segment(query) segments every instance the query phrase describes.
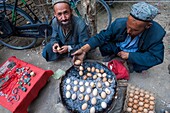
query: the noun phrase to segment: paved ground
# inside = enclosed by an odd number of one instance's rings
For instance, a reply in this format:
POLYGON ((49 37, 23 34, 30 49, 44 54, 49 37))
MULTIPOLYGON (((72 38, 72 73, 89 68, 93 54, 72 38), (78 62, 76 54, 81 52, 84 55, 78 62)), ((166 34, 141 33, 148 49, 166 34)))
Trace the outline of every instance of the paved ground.
MULTIPOLYGON (((155 94, 156 96, 156 112, 159 113, 159 112, 161 108, 170 107, 170 79, 169 77, 170 75, 167 68, 170 63, 170 19, 169 21, 170 13, 170 1, 169 3, 165 3, 159 2, 161 3, 153 3, 154 5, 158 5, 162 13, 155 19, 157 21, 166 29, 167 33, 164 39, 165 49, 165 56, 164 61, 163 63, 148 70, 140 74, 135 72, 131 74, 130 75, 130 79, 128 82, 132 84, 147 90, 155 94)), ((72 67, 71 60, 72 59, 64 59, 60 61, 56 62, 47 62, 41 57, 41 53, 43 46, 38 46, 38 47, 26 50, 19 51, 15 50, 9 49, 5 47, 0 50, 0 64, 7 60, 8 57, 12 56, 16 56, 16 57, 29 63, 42 68, 46 70, 53 70, 54 72, 58 69, 67 70, 71 65, 72 67)), ((66 112, 59 100, 59 94, 58 90, 60 81, 55 79, 52 76, 47 84, 40 92, 37 98, 31 104, 29 108, 29 113, 64 113, 66 112)), ((128 11, 130 6, 131 6, 131 3, 115 3, 113 8, 111 8, 113 17, 113 20, 118 17, 124 17, 128 15, 128 11)), ((98 55, 96 56, 92 55, 92 59, 93 58, 98 61, 101 60, 100 53, 99 55, 98 50, 95 55, 98 55)), ((0 106, 0 113, 9 113, 9 111, 0 106)))

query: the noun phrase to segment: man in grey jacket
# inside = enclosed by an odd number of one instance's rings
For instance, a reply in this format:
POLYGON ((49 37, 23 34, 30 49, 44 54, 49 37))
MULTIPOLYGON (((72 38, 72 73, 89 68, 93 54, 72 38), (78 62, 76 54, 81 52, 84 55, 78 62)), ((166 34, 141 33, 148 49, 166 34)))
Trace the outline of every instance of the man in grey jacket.
POLYGON ((83 42, 87 41, 88 37, 89 39, 88 29, 87 25, 85 23, 81 18, 77 17, 72 14, 72 10, 69 3, 69 0, 53 0, 52 3, 54 11, 54 15, 55 17, 52 22, 52 26, 53 30, 52 36, 50 40, 50 43, 47 44, 43 50, 42 55, 46 60, 47 61, 52 61, 57 60, 62 57, 67 56, 68 56, 71 51, 74 51, 80 48, 81 47, 83 42))

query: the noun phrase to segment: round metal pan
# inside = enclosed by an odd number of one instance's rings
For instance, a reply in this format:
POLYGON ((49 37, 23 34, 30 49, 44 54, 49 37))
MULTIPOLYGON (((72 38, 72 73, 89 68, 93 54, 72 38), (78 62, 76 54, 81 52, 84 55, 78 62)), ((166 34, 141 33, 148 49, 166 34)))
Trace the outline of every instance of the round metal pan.
MULTIPOLYGON (((107 95, 105 99, 102 99, 100 96, 101 92, 105 90, 106 87, 104 82, 102 82, 102 78, 99 78, 94 80, 93 77, 89 77, 85 80, 84 81, 83 76, 80 76, 79 73, 79 67, 72 66, 72 67, 67 70, 65 76, 64 75, 61 79, 60 88, 60 94, 61 100, 63 104, 67 109, 70 113, 90 113, 90 109, 92 106, 95 107, 95 113, 109 113, 109 112, 113 107, 115 104, 115 99, 117 84, 116 78, 115 74, 111 71, 104 65, 98 62, 94 61, 84 61, 82 65, 84 67, 83 74, 85 74, 89 71, 87 71, 87 67, 94 67, 98 69, 103 69, 104 71, 107 75, 108 79, 110 79, 111 80, 110 85, 111 86, 107 87, 111 92, 111 93, 107 95), (85 90, 83 93, 78 90, 77 92, 73 91, 73 87, 75 86, 74 82, 75 80, 79 82, 83 82, 83 84, 85 84, 85 82, 93 82, 95 83, 100 82, 102 83, 102 87, 100 88, 95 87, 91 89, 97 88, 98 89, 98 94, 95 98, 97 99, 97 103, 94 105, 91 104, 91 101, 90 101, 93 96, 91 92, 91 94, 87 94, 90 96, 90 100, 86 102, 85 100, 80 100, 78 97, 79 93, 80 94, 87 95, 86 88, 88 88, 84 85, 85 88, 85 90), (71 96, 70 98, 66 98, 66 91, 68 91, 65 86, 69 85, 66 82, 67 79, 71 79, 70 80, 69 86, 70 84, 71 88, 69 91, 72 95, 74 92, 77 96, 76 100, 72 100, 71 96), (101 102, 106 102, 107 104, 107 108, 103 109, 101 106, 101 102), (83 110, 82 109, 83 102, 88 104, 87 109, 83 110)), ((79 88, 82 86, 78 84, 77 83, 77 87, 79 88)), ((91 72, 93 76, 96 72, 91 72)))

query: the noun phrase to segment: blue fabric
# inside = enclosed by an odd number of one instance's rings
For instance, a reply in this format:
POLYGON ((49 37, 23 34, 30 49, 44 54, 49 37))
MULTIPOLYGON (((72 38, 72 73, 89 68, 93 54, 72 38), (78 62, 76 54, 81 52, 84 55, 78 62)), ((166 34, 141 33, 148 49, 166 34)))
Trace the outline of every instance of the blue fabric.
MULTIPOLYGON (((55 54, 52 50, 52 47, 54 43, 59 43, 60 46, 66 45, 70 45, 73 49, 72 51, 74 51, 80 48, 83 44, 83 42, 87 41, 90 36, 88 30, 88 28, 84 21, 80 18, 75 16, 72 16, 71 24, 72 22, 72 28, 69 33, 65 36, 60 25, 58 23, 56 17, 54 20, 53 18, 52 25, 53 30, 52 35, 50 41, 50 43, 46 45, 46 46, 43 50, 42 56, 48 61, 53 61, 58 59, 59 58, 58 55, 56 57, 56 52, 55 54)), ((62 56, 61 54, 60 57, 62 56)), ((69 52, 68 54, 70 54, 69 52)))
MULTIPOLYGON (((142 66, 146 67, 141 69, 147 69, 158 64, 162 63, 164 58, 164 51, 163 38, 166 32, 165 31, 157 22, 153 21, 150 22, 152 22, 152 26, 148 29, 145 30, 142 34, 139 40, 138 47, 138 51, 134 52, 130 52, 129 55, 128 61, 136 65, 141 66, 142 66)), ((124 42, 127 36, 126 27, 127 18, 118 18, 120 19, 116 19, 111 25, 111 27, 106 30, 101 31, 100 33, 89 39, 86 43, 90 45, 91 49, 93 49, 99 46, 100 46, 101 49, 103 46, 107 46, 108 43, 116 44, 118 42, 124 42)), ((120 50, 120 48, 119 47, 115 47, 113 50, 114 54, 117 54, 120 50)))
POLYGON ((136 52, 138 50, 138 46, 139 36, 138 36, 133 39, 128 35, 127 36, 127 37, 124 42, 120 42, 116 43, 117 47, 121 48, 119 49, 126 52, 136 52))

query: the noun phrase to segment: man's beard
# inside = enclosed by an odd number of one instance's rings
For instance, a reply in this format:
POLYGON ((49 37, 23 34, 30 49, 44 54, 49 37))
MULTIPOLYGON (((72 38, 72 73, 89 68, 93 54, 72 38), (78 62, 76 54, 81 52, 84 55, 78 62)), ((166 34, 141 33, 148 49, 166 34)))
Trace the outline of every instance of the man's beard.
POLYGON ((59 26, 60 24, 63 28, 67 28, 70 27, 71 23, 71 18, 70 20, 59 22, 58 20, 59 26))

